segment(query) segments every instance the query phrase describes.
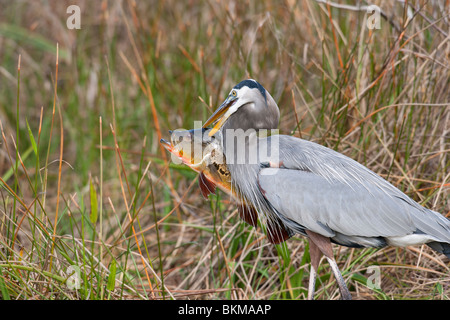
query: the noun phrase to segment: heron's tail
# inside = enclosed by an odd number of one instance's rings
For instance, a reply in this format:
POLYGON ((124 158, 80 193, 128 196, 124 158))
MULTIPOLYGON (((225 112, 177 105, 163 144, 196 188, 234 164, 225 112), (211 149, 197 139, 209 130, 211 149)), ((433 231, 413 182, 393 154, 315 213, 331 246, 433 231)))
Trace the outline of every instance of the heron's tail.
POLYGON ((436 251, 440 253, 442 253, 447 256, 448 259, 450 259, 450 245, 449 243, 433 241, 426 244, 436 251))

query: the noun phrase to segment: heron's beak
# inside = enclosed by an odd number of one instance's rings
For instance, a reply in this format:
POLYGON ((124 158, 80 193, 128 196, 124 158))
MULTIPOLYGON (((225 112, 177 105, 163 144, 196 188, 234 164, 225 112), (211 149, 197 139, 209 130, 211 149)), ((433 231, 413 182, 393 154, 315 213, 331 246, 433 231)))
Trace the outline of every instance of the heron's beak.
POLYGON ((230 96, 219 106, 219 107, 204 124, 202 128, 205 128, 216 121, 217 121, 216 125, 214 126, 208 134, 210 137, 214 135, 223 125, 228 118, 233 114, 235 110, 230 110, 230 108, 237 100, 237 98, 230 96))

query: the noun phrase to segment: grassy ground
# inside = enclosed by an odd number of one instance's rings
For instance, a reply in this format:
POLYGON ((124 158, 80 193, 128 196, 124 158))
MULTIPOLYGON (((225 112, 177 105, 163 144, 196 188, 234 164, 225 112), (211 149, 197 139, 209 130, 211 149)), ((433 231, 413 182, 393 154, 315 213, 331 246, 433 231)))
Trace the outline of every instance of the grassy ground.
MULTIPOLYGON (((305 299, 309 266, 306 240, 298 236, 278 246, 270 245, 262 232, 240 221, 235 206, 223 192, 204 200, 198 189, 196 173, 172 163, 157 141, 168 136, 167 129, 192 128, 195 120, 205 121, 235 83, 250 76, 262 83, 278 102, 281 112, 281 132, 317 142, 344 153, 380 174, 421 204, 449 216, 450 212, 450 104, 450 13, 448 1, 408 1, 408 7, 399 1, 373 1, 383 9, 379 29, 368 29, 366 20, 374 18, 345 0, 326 5, 317 1, 164 1, 158 2, 104 1, 93 4, 87 1, 31 1, 13 2, 0 0, 0 204, 0 296, 4 299, 158 299, 186 298, 207 299, 305 299), (69 30, 66 25, 70 3, 81 7, 81 30, 69 30)), ((338 262, 355 299, 450 299, 450 267, 447 259, 425 246, 376 250, 335 247, 338 262), (370 265, 380 272, 381 288, 373 290, 366 283, 371 279, 370 265)), ((317 299, 339 299, 337 287, 328 264, 324 263, 319 271, 317 299)))

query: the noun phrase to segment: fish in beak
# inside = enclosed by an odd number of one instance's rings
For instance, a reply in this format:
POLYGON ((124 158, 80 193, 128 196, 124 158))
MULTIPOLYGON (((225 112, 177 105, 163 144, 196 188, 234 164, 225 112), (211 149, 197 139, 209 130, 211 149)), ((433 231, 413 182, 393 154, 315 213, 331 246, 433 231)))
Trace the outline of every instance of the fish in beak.
POLYGON ((171 132, 171 142, 161 138, 160 142, 167 151, 181 160, 181 162, 200 174, 199 183, 202 193, 205 198, 211 193, 215 194, 215 188, 218 187, 232 196, 230 176, 224 160, 223 151, 221 147, 215 140, 208 135, 210 128, 203 129, 182 130, 178 130, 171 132))
MULTIPOLYGON (((217 162, 214 154, 223 152, 219 144, 215 143, 213 139, 209 138, 214 129, 206 128, 198 129, 178 131, 171 132, 171 142, 161 138, 160 142, 170 153, 178 157, 185 164, 195 171, 199 173, 199 184, 200 190, 204 198, 208 198, 209 194, 215 194, 216 187, 218 187, 238 201, 238 210, 240 218, 254 227, 258 227, 258 214, 256 209, 244 199, 240 199, 231 186, 231 176, 226 164, 222 161, 217 162), (191 152, 196 145, 202 148, 202 156, 196 156, 195 153, 191 152), (201 130, 202 139, 195 139, 196 134, 200 134, 200 132, 195 130, 201 130)), ((276 244, 280 243, 288 239, 292 234, 282 227, 282 223, 277 219, 267 219, 267 236, 270 242, 276 244)), ((224 101, 228 104, 223 104, 214 114, 216 118, 211 120, 212 117, 208 120, 210 124, 220 117, 219 123, 216 126, 216 130, 213 134, 219 130, 225 120, 230 116, 225 114, 229 108, 235 101, 224 101)))

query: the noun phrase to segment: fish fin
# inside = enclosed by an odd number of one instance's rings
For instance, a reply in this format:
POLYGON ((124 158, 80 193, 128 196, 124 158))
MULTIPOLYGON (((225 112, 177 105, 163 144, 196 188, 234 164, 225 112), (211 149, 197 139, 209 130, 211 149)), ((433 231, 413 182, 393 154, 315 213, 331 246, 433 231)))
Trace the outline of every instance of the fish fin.
POLYGON ((238 209, 240 218, 246 222, 254 227, 257 227, 258 220, 258 216, 257 212, 253 206, 250 206, 242 203, 238 205, 238 209))
POLYGON ((215 194, 215 192, 216 184, 211 181, 201 172, 199 175, 199 186, 202 194, 205 199, 208 199, 209 194, 215 194))
POLYGON ((280 219, 272 220, 274 219, 267 219, 266 233, 269 241, 273 244, 279 244, 289 239, 293 234, 294 233, 289 230, 288 230, 280 219))

